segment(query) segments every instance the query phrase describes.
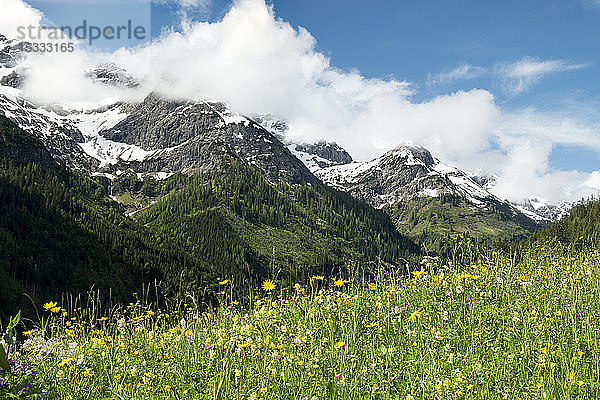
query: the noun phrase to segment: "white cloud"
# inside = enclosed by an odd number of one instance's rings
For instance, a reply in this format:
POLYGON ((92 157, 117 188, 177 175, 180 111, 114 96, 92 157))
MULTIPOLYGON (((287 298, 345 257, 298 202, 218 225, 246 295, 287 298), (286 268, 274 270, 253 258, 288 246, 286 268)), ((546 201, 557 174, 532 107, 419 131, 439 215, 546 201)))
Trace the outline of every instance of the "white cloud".
POLYGON ((555 202, 567 199, 576 200, 596 193, 597 187, 591 184, 590 174, 576 171, 559 171, 552 168, 549 159, 555 145, 581 146, 600 152, 600 126, 570 117, 558 115, 554 112, 545 112, 528 109, 515 112, 503 112, 494 134, 493 142, 497 145, 493 148, 475 155, 471 160, 456 160, 467 169, 472 169, 484 167, 488 172, 496 174, 499 178, 496 186, 493 190, 499 197, 518 201, 530 195, 540 196, 555 202))
POLYGON ((18 28, 24 26, 38 26, 42 18, 42 13, 20 0, 2 0, 0 16, 0 33, 10 39, 16 38, 19 35, 18 28))
POLYGON ((586 65, 580 64, 570 64, 563 60, 540 60, 530 57, 525 57, 520 60, 512 63, 506 63, 497 65, 495 69, 504 90, 511 95, 517 95, 527 91, 546 75, 554 73, 580 69, 586 67, 586 65))
POLYGON ((585 185, 598 191, 600 191, 600 171, 593 171, 589 176, 585 182, 585 185))
POLYGON ((458 80, 468 80, 476 78, 484 74, 487 70, 481 67, 475 66, 465 63, 449 71, 443 72, 436 74, 428 74, 427 81, 427 86, 431 87, 439 85, 447 85, 458 80))
MULTIPOLYGON (((323 139, 335 140, 359 160, 371 159, 407 140, 424 145, 435 155, 466 170, 486 169, 501 176, 496 190, 501 197, 517 200, 530 195, 545 197, 550 200, 577 199, 593 190, 592 174, 554 171, 549 164, 549 158, 554 144, 570 144, 600 149, 600 127, 578 118, 527 109, 516 112, 506 112, 497 105, 491 92, 479 89, 450 93, 422 102, 413 101, 414 88, 410 83, 391 79, 367 79, 357 71, 343 71, 332 66, 328 57, 316 51, 316 40, 307 30, 293 27, 275 16, 273 9, 262 0, 237 0, 224 18, 215 24, 184 21, 182 32, 165 32, 162 37, 142 47, 106 53, 95 53, 79 50, 74 53, 56 54, 30 60, 30 78, 26 86, 27 94, 38 101, 50 103, 108 102, 126 96, 121 90, 94 85, 83 77, 82 68, 107 61, 114 61, 141 79, 144 85, 137 91, 127 91, 129 98, 140 98, 152 89, 174 98, 189 99, 217 99, 227 101, 235 111, 248 115, 263 113, 273 114, 290 122, 292 135, 305 140, 323 139)), ((538 62, 525 59, 505 69, 505 74, 517 81, 517 86, 527 87, 546 73, 578 68, 560 61, 538 62)), ((478 67, 465 65, 437 79, 462 79, 478 72, 478 67)))

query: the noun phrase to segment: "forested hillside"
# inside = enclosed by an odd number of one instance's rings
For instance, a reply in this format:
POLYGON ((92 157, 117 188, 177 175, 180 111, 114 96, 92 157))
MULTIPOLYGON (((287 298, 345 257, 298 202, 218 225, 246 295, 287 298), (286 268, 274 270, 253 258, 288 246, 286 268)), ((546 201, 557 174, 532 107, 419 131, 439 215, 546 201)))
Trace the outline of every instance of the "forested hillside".
POLYGON ((197 256, 202 256, 223 276, 238 275, 247 276, 251 271, 283 278, 319 273, 326 274, 345 265, 349 259, 383 260, 394 263, 418 253, 418 247, 407 238, 399 234, 390 220, 383 212, 376 210, 346 194, 321 185, 270 185, 258 171, 233 160, 218 170, 201 174, 176 176, 163 184, 169 194, 138 215, 139 220, 165 236, 175 238, 197 256))
POLYGON ((600 201, 596 198, 591 198, 586 201, 582 201, 572 209, 568 216, 537 232, 529 238, 529 242, 546 241, 558 241, 564 244, 569 244, 584 240, 596 244, 600 243, 600 201))
POLYGON ((144 283, 159 282, 165 290, 173 293, 194 292, 209 300, 218 287, 218 281, 225 278, 250 283, 269 277, 282 279, 315 273, 327 274, 344 267, 349 259, 384 260, 394 264, 419 252, 418 247, 407 238, 399 234, 387 216, 347 195, 321 185, 270 185, 258 171, 233 159, 211 172, 181 174, 164 181, 139 180, 125 176, 112 183, 103 177, 91 177, 84 171, 73 171, 55 162, 39 142, 1 116, 0 137, 3 141, 0 159, 0 308, 4 314, 30 306, 28 295, 39 303, 67 291, 73 293, 85 292, 94 287, 106 298, 109 294, 114 301, 127 301, 141 291, 144 283), (125 207, 108 197, 113 191, 120 197, 143 197, 148 207, 131 217, 126 216, 125 207))
POLYGON ((534 221, 520 214, 515 214, 508 204, 496 201, 490 201, 487 207, 476 207, 461 195, 448 193, 435 197, 416 197, 385 208, 395 222, 399 231, 421 244, 428 251, 434 254, 448 255, 451 251, 453 246, 452 239, 458 235, 470 237, 473 241, 491 248, 501 243, 515 243, 528 237, 536 230, 540 228, 534 221))

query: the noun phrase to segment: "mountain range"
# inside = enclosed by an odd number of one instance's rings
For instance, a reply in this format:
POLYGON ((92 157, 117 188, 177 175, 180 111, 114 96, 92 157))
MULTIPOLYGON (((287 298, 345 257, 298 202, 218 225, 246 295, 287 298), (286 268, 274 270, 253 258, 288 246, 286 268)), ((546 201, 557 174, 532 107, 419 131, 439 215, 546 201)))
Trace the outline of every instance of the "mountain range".
MULTIPOLYGON (((469 174, 441 162, 423 147, 408 142, 369 162, 357 162, 339 145, 325 141, 301 144, 288 136, 288 124, 270 115, 241 116, 222 101, 174 100, 152 91, 142 100, 81 109, 35 104, 25 97, 21 88, 28 72, 20 64, 24 59, 23 44, 0 36, 0 109, 2 142, 0 157, 5 167, 0 180, 4 214, 0 234, 8 238, 0 260, 8 291, 43 296, 61 290, 84 290, 94 284, 103 288, 122 287, 121 293, 150 279, 164 281, 173 290, 215 286, 218 279, 257 280, 270 276, 288 280, 314 273, 330 274, 343 271, 349 259, 378 260, 401 267, 424 252, 444 253, 449 238, 461 234, 483 242, 513 241, 527 236, 541 226, 567 213, 571 204, 553 205, 533 197, 523 204, 511 204, 491 194, 494 177, 469 174), (85 232, 89 252, 106 261, 106 266, 83 256, 69 262, 68 252, 78 253, 72 240, 85 232), (60 220, 65 232, 55 238, 38 225, 60 220), (15 242, 23 222, 35 234, 15 242), (21 212, 16 198, 34 207, 21 212), (60 279, 50 277, 56 268, 62 271, 60 279), (114 278, 105 281, 94 269, 114 278), (115 270, 125 278, 116 284, 115 270), (26 255, 37 248, 35 257, 26 255), (58 197, 58 203, 46 200, 58 197)), ((98 84, 134 89, 141 84, 124 70, 110 63, 89 68, 81 73, 98 84)))

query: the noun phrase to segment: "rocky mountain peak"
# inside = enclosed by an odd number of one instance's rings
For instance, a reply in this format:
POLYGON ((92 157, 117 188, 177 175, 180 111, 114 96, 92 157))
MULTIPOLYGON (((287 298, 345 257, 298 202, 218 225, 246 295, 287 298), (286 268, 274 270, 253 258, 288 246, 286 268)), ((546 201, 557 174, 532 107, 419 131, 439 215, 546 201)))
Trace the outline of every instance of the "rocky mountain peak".
POLYGON ((496 185, 498 177, 494 175, 489 173, 485 171, 480 169, 471 174, 471 178, 481 186, 488 190, 492 189, 496 185))
POLYGON ((554 204, 548 200, 535 196, 530 196, 530 197, 520 202, 515 203, 516 207, 522 212, 539 222, 543 224, 547 224, 559 220, 568 215, 571 209, 575 206, 575 202, 564 201, 554 204))
POLYGON ((0 68, 6 68, 8 69, 17 67, 25 58, 26 54, 24 47, 27 43, 13 40, 6 40, 6 37, 2 37, 5 39, 2 41, 0 41, 0 68))
POLYGON ((437 162, 428 150, 420 145, 416 145, 410 142, 407 142, 386 153, 382 158, 382 162, 395 164, 400 163, 407 166, 416 166, 431 167, 437 162))
POLYGON ((85 76, 98 82, 105 85, 129 88, 133 88, 138 86, 139 82, 124 69, 111 62, 107 63, 104 63, 92 68, 88 68, 85 72, 85 76))
POLYGON ((0 78, 0 85, 10 87, 17 89, 22 88, 25 80, 25 76, 26 70, 23 68, 15 68, 11 73, 0 78))

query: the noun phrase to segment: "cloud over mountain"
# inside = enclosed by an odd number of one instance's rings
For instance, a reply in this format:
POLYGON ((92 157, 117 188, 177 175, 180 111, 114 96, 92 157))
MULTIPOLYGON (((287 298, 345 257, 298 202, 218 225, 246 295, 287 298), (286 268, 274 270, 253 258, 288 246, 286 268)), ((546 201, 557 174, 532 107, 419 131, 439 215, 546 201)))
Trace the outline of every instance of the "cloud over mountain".
MULTIPOLYGON (((585 133, 585 146, 596 146, 599 137, 597 128, 534 110, 507 112, 496 104, 494 94, 488 90, 474 89, 450 93, 419 102, 412 100, 417 86, 404 80, 367 78, 358 71, 346 71, 336 68, 328 57, 316 50, 316 39, 303 27, 294 27, 277 16, 274 9, 263 0, 237 0, 222 20, 212 23, 183 20, 180 31, 171 30, 141 47, 117 50, 109 53, 79 50, 73 53, 48 55, 31 58, 29 78, 26 89, 30 97, 40 102, 83 103, 108 102, 123 98, 140 98, 152 89, 168 97, 182 99, 219 99, 228 102, 234 110, 244 114, 272 114, 289 122, 291 136, 308 141, 326 138, 335 141, 347 149, 356 160, 366 160, 380 155, 406 140, 423 145, 440 158, 467 170, 484 169, 499 175, 498 194, 514 200, 533 194, 556 200, 575 197, 589 192, 589 174, 556 172, 551 169, 548 160, 554 143, 583 142, 570 129, 585 133), (142 84, 134 91, 95 85, 84 78, 83 69, 103 62, 114 62, 134 75, 142 84)), ((542 61, 524 58, 518 62, 497 67, 497 73, 504 77, 508 88, 517 92, 526 90, 547 74, 581 68, 560 60, 542 61)), ((467 64, 432 78, 432 82, 468 78, 483 72, 479 68, 467 64)), ((12 8, 25 7, 21 0, 8 0, 12 8)), ((0 19, 0 30, 11 24, 0 19)))

